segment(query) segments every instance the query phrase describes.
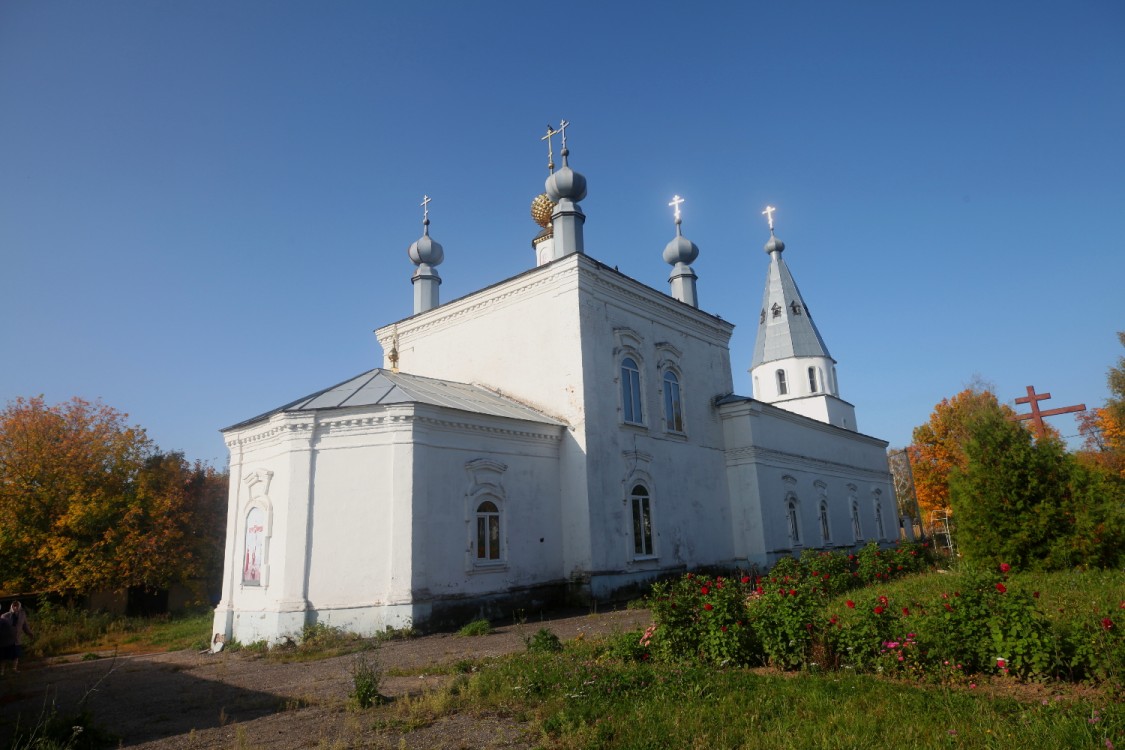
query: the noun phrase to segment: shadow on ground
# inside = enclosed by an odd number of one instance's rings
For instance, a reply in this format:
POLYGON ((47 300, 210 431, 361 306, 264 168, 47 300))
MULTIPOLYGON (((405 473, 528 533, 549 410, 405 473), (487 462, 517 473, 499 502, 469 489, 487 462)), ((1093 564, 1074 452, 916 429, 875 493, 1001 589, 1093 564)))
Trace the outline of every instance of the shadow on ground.
POLYGON ((183 653, 105 659, 32 668, 0 679, 0 747, 9 747, 18 726, 25 731, 53 709, 65 717, 86 707, 96 725, 111 733, 124 746, 252 720, 281 711, 300 702, 283 695, 251 689, 223 681, 224 657, 183 653), (195 673, 206 659, 206 672, 215 672, 215 680, 195 673))

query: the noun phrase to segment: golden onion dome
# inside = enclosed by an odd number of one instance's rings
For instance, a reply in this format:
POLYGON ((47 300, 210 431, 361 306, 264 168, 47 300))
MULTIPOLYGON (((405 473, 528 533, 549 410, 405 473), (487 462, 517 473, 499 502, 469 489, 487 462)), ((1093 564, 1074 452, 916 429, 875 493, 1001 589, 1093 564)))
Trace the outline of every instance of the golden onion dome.
POLYGON ((531 216, 538 225, 545 228, 551 224, 551 217, 556 205, 545 193, 539 195, 534 198, 531 204, 531 216))

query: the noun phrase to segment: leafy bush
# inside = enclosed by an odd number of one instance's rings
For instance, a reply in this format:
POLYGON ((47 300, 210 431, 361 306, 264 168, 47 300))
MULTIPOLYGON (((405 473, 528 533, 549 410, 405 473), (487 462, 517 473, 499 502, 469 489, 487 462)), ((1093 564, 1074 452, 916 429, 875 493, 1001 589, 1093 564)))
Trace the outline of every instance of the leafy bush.
POLYGON ((469 622, 458 631, 458 635, 463 637, 476 636, 481 636, 486 635, 492 632, 492 627, 490 622, 486 619, 481 618, 469 622))
POLYGON ((558 636, 546 628, 541 628, 532 636, 525 639, 525 643, 529 652, 549 653, 563 651, 563 646, 558 636))
POLYGON ((655 627, 646 632, 648 638, 641 641, 659 658, 672 659, 696 656, 716 664, 747 664, 761 659, 755 657, 758 651, 745 604, 753 589, 751 577, 744 575, 727 578, 720 576, 713 578, 688 574, 679 579, 656 584, 651 598, 655 627))
POLYGON ((915 544, 882 551, 870 546, 853 556, 817 552, 782 561, 764 578, 687 575, 654 585, 650 600, 654 623, 632 643, 614 643, 610 651, 625 660, 696 661, 721 665, 770 663, 783 668, 851 668, 942 681, 982 672, 1030 679, 1052 678, 1089 679, 1107 686, 1124 681, 1125 656, 1125 572, 1092 571, 1055 578, 1025 573, 1016 576, 1007 564, 991 571, 968 567, 956 574, 907 576, 928 564, 929 551, 915 544), (864 565, 879 585, 857 589, 858 573, 864 565), (1041 599, 1040 584, 1049 591, 1041 599))

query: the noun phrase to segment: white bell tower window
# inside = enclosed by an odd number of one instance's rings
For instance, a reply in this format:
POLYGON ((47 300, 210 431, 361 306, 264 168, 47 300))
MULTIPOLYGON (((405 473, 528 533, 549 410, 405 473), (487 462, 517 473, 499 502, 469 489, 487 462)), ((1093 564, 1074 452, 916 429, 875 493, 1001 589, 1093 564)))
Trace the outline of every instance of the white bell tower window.
POLYGON ((643 424, 643 416, 641 395, 640 370, 636 360, 632 357, 624 357, 621 362, 620 372, 623 415, 623 419, 626 423, 635 424, 643 424))

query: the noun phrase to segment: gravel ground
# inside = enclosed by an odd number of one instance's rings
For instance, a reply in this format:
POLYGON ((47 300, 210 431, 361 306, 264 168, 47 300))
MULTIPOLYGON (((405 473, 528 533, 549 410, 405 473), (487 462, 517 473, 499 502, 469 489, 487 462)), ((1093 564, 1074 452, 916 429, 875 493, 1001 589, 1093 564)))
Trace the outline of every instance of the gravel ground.
MULTIPOLYGON (((352 688, 352 655, 307 662, 275 663, 244 652, 213 654, 185 651, 84 661, 27 664, 23 672, 0 679, 0 746, 7 746, 17 715, 22 722, 33 721, 53 702, 63 714, 72 711, 84 697, 95 722, 120 738, 121 747, 158 748, 427 748, 531 748, 540 741, 526 725, 507 717, 453 714, 421 728, 397 728, 394 722, 378 722, 391 708, 377 708, 364 711, 348 710, 348 695, 352 688)), ((565 614, 547 620, 499 627, 489 635, 474 637, 439 634, 383 644, 374 656, 385 671, 409 672, 409 676, 384 676, 380 692, 392 698, 417 694, 443 685, 449 676, 425 674, 427 668, 525 650, 523 638, 546 626, 563 640, 621 632, 645 627, 651 620, 646 610, 628 610, 597 614, 565 614)))

